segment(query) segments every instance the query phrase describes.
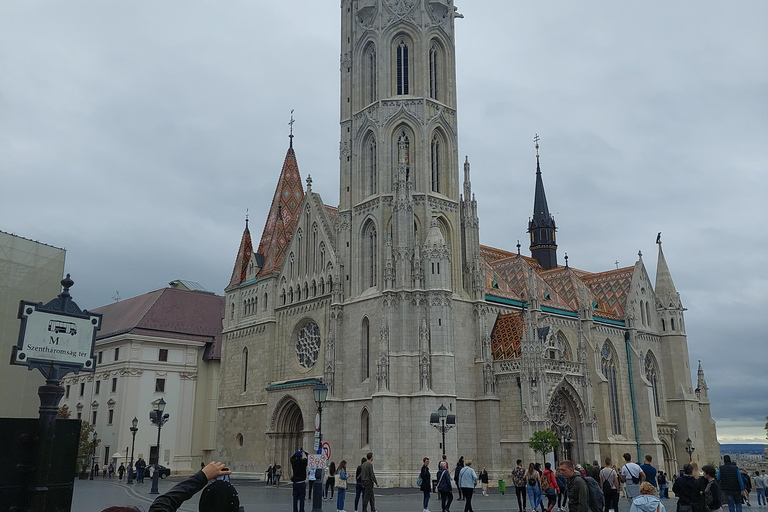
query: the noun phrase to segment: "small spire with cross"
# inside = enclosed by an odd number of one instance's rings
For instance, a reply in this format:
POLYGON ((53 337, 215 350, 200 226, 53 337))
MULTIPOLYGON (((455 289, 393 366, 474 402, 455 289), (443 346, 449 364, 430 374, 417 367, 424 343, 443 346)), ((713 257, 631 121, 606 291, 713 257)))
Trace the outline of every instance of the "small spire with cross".
POLYGON ((516 244, 517 250, 518 257, 521 253, 521 245, 519 240, 517 240, 517 246, 516 244))
POLYGON ((617 271, 619 268, 619 261, 617 260, 614 263, 616 266, 617 271))
POLYGON ((569 267, 568 260, 569 258, 567 253, 566 252, 564 257, 565 261, 565 268, 568 269, 569 267))
POLYGON ((312 190, 312 185, 313 181, 311 177, 312 176, 308 174, 306 180, 307 189, 307 193, 311 192, 312 190))
POLYGON ((246 208, 245 223, 246 221, 246 229, 248 229, 249 217, 249 210, 250 209, 246 208))
POLYGON ((291 115, 289 123, 290 129, 289 140, 290 138, 290 146, 292 149, 293 131, 293 126, 295 122, 294 115, 293 117, 294 111, 294 109, 291 110, 291 115))
POLYGON ((535 147, 536 151, 537 163, 539 162, 539 144, 540 138, 538 134, 536 133, 534 137, 535 147))

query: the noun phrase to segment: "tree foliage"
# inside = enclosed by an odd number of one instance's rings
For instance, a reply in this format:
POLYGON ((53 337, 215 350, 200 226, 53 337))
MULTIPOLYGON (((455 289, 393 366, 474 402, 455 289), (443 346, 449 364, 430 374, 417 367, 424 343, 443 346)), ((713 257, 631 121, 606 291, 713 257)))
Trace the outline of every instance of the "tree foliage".
POLYGON ((542 430, 534 432, 529 442, 529 446, 534 452, 539 453, 544 457, 558 447, 559 443, 559 440, 556 434, 551 430, 542 430))
POLYGON ((90 461, 90 457, 95 453, 102 439, 96 439, 94 442, 92 435, 95 429, 96 428, 86 421, 81 421, 81 428, 78 451, 78 464, 87 465, 90 461))

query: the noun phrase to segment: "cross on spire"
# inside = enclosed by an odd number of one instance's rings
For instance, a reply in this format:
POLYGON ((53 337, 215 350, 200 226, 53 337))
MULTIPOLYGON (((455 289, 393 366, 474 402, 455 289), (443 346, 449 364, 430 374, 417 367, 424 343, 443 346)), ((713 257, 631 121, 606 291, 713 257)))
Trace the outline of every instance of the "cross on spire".
POLYGON ((246 228, 248 227, 249 217, 249 210, 247 207, 246 212, 245 218, 246 224, 246 228))
POLYGON ((538 134, 536 133, 534 137, 535 146, 536 152, 537 161, 538 163, 539 155, 539 144, 540 138, 538 134))
POLYGON ((614 262, 616 266, 616 269, 619 269, 619 261, 617 260, 614 262))
POLYGON ((290 140, 290 146, 292 149, 293 130, 293 126, 295 122, 294 115, 293 117, 294 109, 291 110, 291 115, 289 123, 288 123, 290 127, 290 132, 289 136, 290 140))

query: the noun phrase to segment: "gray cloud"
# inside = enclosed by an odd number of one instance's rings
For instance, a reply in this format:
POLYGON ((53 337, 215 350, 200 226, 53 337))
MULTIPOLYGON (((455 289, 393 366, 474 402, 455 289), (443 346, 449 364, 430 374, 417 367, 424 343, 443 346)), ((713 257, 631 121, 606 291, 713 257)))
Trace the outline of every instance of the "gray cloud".
MULTIPOLYGON (((527 218, 531 214, 535 164, 532 140, 535 131, 542 136, 542 167, 550 205, 559 225, 560 256, 568 252, 572 266, 597 271, 633 264, 640 249, 651 276, 655 271, 655 233, 662 230, 666 257, 684 302, 692 368, 700 358, 708 375, 714 414, 723 439, 760 438, 768 403, 764 390, 768 299, 765 175, 768 159, 768 45, 764 44, 768 5, 757 0, 729 4, 689 0, 625 5, 601 1, 530 4, 487 0, 456 2, 467 18, 457 21, 457 52, 460 154, 469 154, 480 214, 482 243, 512 250, 518 238, 525 247, 527 218)), ((253 235, 258 239, 286 150, 289 110, 296 108, 295 146, 302 175, 312 174, 315 188, 330 205, 338 201, 339 6, 305 0, 283 3, 234 1, 223 5, 181 1, 124 5, 95 2, 4 2, 0 8, 0 229, 68 248, 67 269, 78 282, 72 292, 82 306, 96 307, 110 302, 116 290, 125 298, 158 288, 175 278, 193 279, 220 293, 228 281, 242 230, 245 208, 250 208, 253 235)))

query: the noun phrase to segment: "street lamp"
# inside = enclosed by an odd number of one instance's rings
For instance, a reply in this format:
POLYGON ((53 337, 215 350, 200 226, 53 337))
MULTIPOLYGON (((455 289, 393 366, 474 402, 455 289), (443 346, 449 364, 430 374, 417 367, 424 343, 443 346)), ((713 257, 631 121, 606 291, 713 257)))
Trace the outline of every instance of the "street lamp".
POLYGON ((133 474, 134 454, 135 440, 136 434, 138 430, 137 426, 138 424, 138 420, 135 416, 132 422, 132 427, 130 427, 132 434, 132 441, 130 463, 128 469, 128 477, 127 484, 133 484, 133 474))
POLYGON ((692 442, 689 437, 686 441, 686 446, 685 450, 689 455, 689 462, 692 462, 692 454, 695 450, 696 449, 692 446, 692 442))
POLYGON ((448 410, 442 403, 441 405, 436 413, 431 413, 430 418, 430 424, 440 432, 442 436, 441 448, 443 457, 446 455, 445 448, 445 434, 455 426, 455 415, 449 415, 448 410))
POLYGON ((168 421, 169 413, 163 414, 166 403, 162 397, 161 398, 157 405, 156 409, 152 410, 149 415, 151 423, 158 426, 158 431, 156 449, 156 457, 151 489, 149 494, 159 494, 158 486, 159 478, 160 441, 161 427, 168 421))
POLYGON ((93 450, 92 448, 92 465, 91 469, 90 480, 94 480, 94 471, 96 456, 97 434, 94 430, 93 434, 92 441, 93 450))
MULTIPOLYGON (((317 413, 318 417, 316 438, 317 436, 318 453, 322 453, 322 415, 323 405, 327 399, 328 389, 326 385, 321 382, 316 385, 313 389, 313 396, 317 406, 317 413)), ((324 477, 322 469, 315 469, 315 475, 316 479, 314 483, 312 506, 312 512, 322 512, 322 503, 323 481, 324 477), (316 474, 319 470, 320 474, 316 474)))
POLYGON ((571 433, 569 428, 566 425, 560 428, 561 440, 563 447, 562 451, 563 453, 563 460, 568 460, 570 457, 571 433))

